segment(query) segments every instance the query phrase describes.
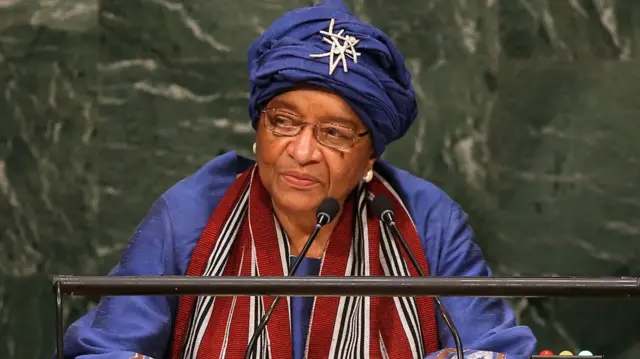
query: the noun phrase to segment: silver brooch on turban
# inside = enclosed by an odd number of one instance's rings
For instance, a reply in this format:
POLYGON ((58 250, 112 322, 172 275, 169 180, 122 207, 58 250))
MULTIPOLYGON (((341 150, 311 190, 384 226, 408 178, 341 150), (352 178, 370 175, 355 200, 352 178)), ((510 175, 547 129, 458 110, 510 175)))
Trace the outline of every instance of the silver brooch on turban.
POLYGON ((344 35, 344 28, 337 33, 334 32, 335 19, 331 19, 328 31, 320 31, 320 34, 323 35, 322 41, 331 45, 329 52, 318 54, 311 54, 310 57, 317 58, 329 57, 329 73, 331 76, 340 63, 341 64, 344 72, 348 72, 347 58, 350 58, 353 62, 357 64, 357 59, 361 54, 357 52, 355 46, 358 44, 359 40, 353 36, 348 35, 344 35))

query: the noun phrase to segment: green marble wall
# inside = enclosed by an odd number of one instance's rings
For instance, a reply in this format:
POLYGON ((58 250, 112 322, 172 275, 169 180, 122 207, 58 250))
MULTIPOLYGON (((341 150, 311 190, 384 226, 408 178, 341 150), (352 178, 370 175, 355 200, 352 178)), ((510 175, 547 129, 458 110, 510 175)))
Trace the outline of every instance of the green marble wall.
MULTIPOLYGON (((253 135, 247 121, 248 89, 244 54, 251 41, 284 11, 310 2, 300 0, 43 0, 0 0, 0 339, 0 358, 31 359, 49 357, 53 347, 53 307, 49 277, 53 274, 103 274, 115 264, 132 231, 157 195, 218 153, 231 148, 249 154, 253 135)), ((470 213, 479 241, 496 272, 507 275, 640 275, 640 221, 637 215, 640 209, 640 100, 640 2, 636 0, 474 0, 353 0, 348 2, 355 13, 390 33, 404 52, 414 73, 421 106, 421 116, 407 136, 389 149, 384 158, 442 186, 470 213)), ((584 348, 616 358, 639 358, 638 300, 548 299, 514 300, 520 321, 533 327, 542 345, 556 350, 584 348)), ((91 307, 95 298, 74 298, 64 310, 67 323, 91 307)))

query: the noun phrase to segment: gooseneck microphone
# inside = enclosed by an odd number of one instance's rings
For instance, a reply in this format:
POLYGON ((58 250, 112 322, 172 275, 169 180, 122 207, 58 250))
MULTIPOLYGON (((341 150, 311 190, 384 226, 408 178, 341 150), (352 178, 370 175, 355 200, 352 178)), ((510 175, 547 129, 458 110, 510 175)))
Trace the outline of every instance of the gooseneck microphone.
MULTIPOLYGON (((409 248, 407 243, 398 229, 394 220, 395 213, 393 207, 393 202, 387 197, 383 195, 376 195, 371 201, 371 205, 374 215, 380 218, 385 226, 390 229, 395 239, 401 244, 415 269, 420 276, 424 277, 425 274, 419 265, 415 257, 409 248)), ((462 342, 461 341, 460 336, 452 320, 450 315, 438 297, 434 295, 434 300, 440 311, 444 320, 450 331, 454 339, 458 358, 462 359, 464 358, 462 342)))
MULTIPOLYGON (((316 217, 317 219, 315 227, 298 256, 298 257, 289 271, 288 276, 293 276, 296 272, 314 240, 323 226, 331 222, 336 216, 340 210, 340 206, 337 200, 333 198, 325 198, 316 211, 316 217)), ((262 317, 259 324, 251 338, 247 347, 244 358, 249 359, 253 356, 257 343, 257 339, 261 336, 272 315, 277 305, 282 297, 276 297, 272 303, 269 309, 262 317)))

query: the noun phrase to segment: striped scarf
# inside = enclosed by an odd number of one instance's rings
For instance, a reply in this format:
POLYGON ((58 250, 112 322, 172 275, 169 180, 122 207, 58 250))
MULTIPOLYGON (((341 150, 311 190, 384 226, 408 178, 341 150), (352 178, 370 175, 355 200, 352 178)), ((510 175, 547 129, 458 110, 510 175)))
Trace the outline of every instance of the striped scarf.
MULTIPOLYGON (((314 302, 306 346, 306 358, 409 358, 420 359, 438 349, 434 304, 430 297, 317 297, 314 302)), ((241 174, 226 192, 205 228, 194 250, 186 275, 191 276, 282 276, 290 269, 288 238, 272 212, 269 194, 260 181, 254 167, 241 174)), ((377 174, 369 184, 359 186, 345 202, 342 213, 327 245, 320 272, 320 276, 397 276, 418 275, 391 235, 378 219, 368 217, 366 196, 368 192, 385 195, 394 201, 397 224, 425 273, 429 273, 423 248, 411 218, 397 195, 385 180, 377 174)), ((238 297, 182 296, 180 300, 175 322, 171 359, 184 359, 242 358, 248 343, 266 308, 270 307, 275 297, 238 297)), ((290 303, 288 298, 278 304, 269 323, 257 343, 255 358, 269 358, 282 359, 292 357, 290 303)))

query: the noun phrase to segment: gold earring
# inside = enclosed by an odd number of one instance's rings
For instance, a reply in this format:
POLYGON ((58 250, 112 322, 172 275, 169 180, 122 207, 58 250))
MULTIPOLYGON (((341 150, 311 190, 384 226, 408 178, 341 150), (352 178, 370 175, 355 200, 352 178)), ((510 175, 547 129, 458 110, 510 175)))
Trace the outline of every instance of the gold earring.
POLYGON ((364 181, 368 183, 369 182, 372 180, 374 175, 372 170, 369 170, 365 176, 364 179, 364 181))
POLYGON ((254 141, 253 148, 253 153, 256 154, 256 144, 254 141))

